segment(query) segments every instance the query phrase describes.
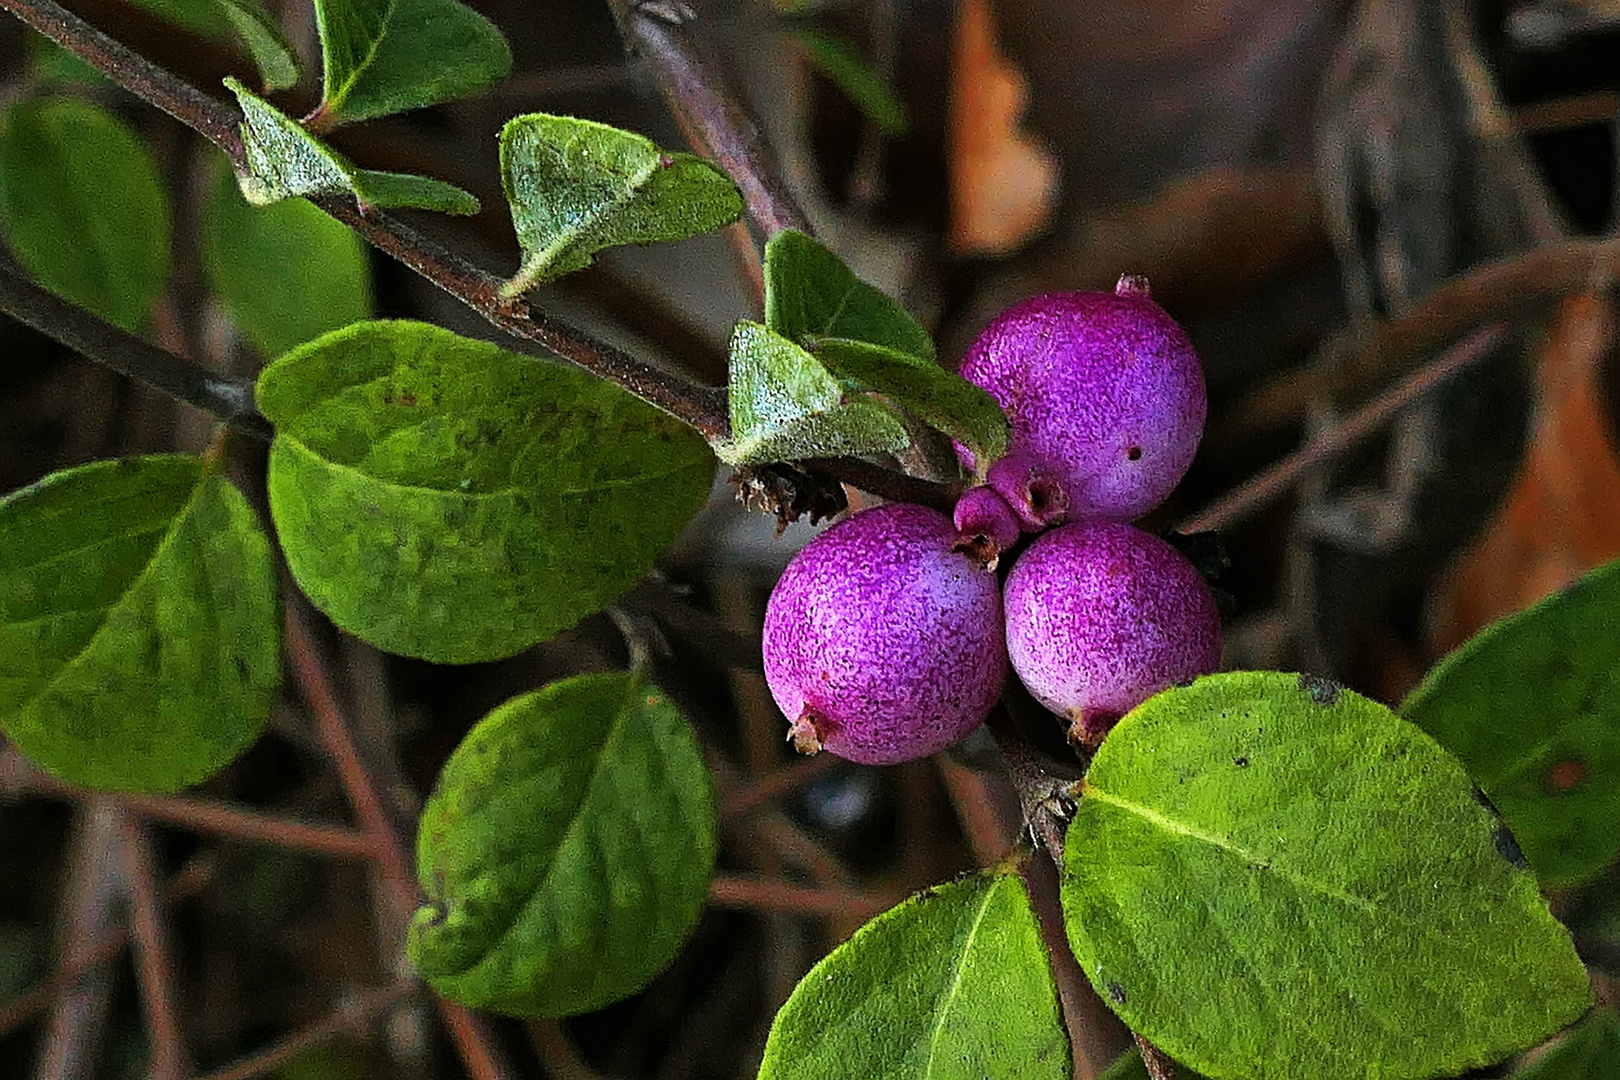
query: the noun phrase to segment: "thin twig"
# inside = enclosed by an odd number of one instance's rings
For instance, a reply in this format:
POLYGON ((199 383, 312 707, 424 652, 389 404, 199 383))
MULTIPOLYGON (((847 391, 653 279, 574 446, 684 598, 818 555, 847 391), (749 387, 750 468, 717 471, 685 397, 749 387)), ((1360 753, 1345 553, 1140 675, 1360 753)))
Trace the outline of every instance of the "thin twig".
POLYGON ((149 841, 140 825, 125 813, 119 823, 121 863, 130 895, 135 964, 151 1047, 149 1080, 181 1080, 189 1073, 188 1058, 181 1032, 174 982, 175 972, 160 894, 156 884, 149 841))
POLYGON ((900 898, 838 888, 797 886, 778 881, 717 875, 711 883, 709 901, 718 906, 750 910, 822 915, 853 915, 865 918, 877 914, 898 902, 900 898))
MULTIPOLYGON (((375 844, 368 834, 341 826, 317 824, 262 812, 245 806, 191 796, 113 794, 105 797, 114 799, 122 809, 137 816, 205 834, 337 857, 371 859, 375 844)), ((74 787, 35 769, 12 747, 0 752, 0 795, 11 796, 29 794, 76 800, 87 800, 93 794, 74 787)))
POLYGON ((1081 969, 1069 943, 1060 898, 1060 871, 1064 862, 1064 832, 1081 785, 1054 770, 1062 767, 1044 758, 1027 743, 1007 704, 994 709, 987 724, 998 745, 1022 807, 1025 824, 1041 845, 1044 855, 1023 859, 1020 869, 1051 962, 1065 1026, 1070 1039, 1073 1067, 1077 1080, 1094 1080, 1127 1045, 1126 1029, 1102 1002, 1081 969))
POLYGON ((832 754, 821 754, 782 766, 751 780, 725 796, 720 805, 720 817, 728 819, 740 818, 775 799, 799 789, 841 765, 841 760, 832 754))
MULTIPOLYGON (((413 877, 403 840, 395 829, 376 782, 365 765, 337 695, 329 665, 317 641, 311 610, 301 596, 292 593, 284 607, 284 630, 294 678, 316 720, 318 732, 363 829, 373 837, 376 848, 374 856, 387 906, 399 922, 407 921, 424 898, 413 877)), ((489 1032, 472 1012, 435 995, 435 1002, 472 1080, 500 1080, 511 1073, 500 1061, 489 1032)))
POLYGON ((1337 457, 1390 422, 1402 409, 1487 359, 1507 330, 1500 324, 1482 329, 1405 378, 1377 398, 1310 440, 1304 447, 1175 527, 1182 534, 1229 529, 1288 493, 1315 468, 1337 457))
POLYGON ((609 5, 630 51, 648 60, 662 92, 681 124, 738 184, 751 217, 767 239, 785 228, 811 232, 807 217, 788 190, 755 124, 749 119, 701 55, 688 30, 697 17, 680 0, 609 0, 609 5))
POLYGON ((1541 246, 1525 253, 1488 263, 1462 276, 1449 279, 1393 319, 1375 326, 1366 341, 1358 341, 1349 361, 1327 373, 1313 366, 1286 374, 1263 387, 1219 425, 1222 432, 1261 430, 1298 421, 1322 393, 1332 398, 1349 397, 1404 373, 1428 353, 1480 325, 1508 320, 1560 300, 1599 279, 1620 274, 1620 238, 1601 239, 1580 239, 1541 246))
POLYGON ((104 963, 90 963, 87 958, 102 935, 116 925, 125 891, 117 856, 117 806, 109 799, 89 801, 78 813, 72 869, 63 914, 61 968, 74 971, 73 976, 58 983, 49 1020, 32 1073, 34 1080, 76 1080, 94 1074, 103 1039, 112 988, 112 975, 104 963))
POLYGON ((190 404, 263 439, 270 437, 270 425, 255 411, 252 381, 240 377, 221 373, 150 344, 27 280, 12 268, 0 262, 0 310, 95 362, 190 404))
MULTIPOLYGON (((101 937, 67 957, 43 982, 8 1002, 0 1012, 0 1041, 46 1009, 59 994, 87 971, 105 964, 118 955, 129 941, 130 931, 127 925, 120 924, 109 928, 101 937)), ((194 895, 206 885, 209 874, 196 872, 203 865, 195 858, 174 877, 166 891, 168 902, 174 903, 194 895)))
POLYGON ((360 1032, 386 1010, 411 996, 418 989, 413 982, 404 981, 369 991, 360 997, 323 1018, 279 1040, 265 1049, 202 1076, 197 1080, 255 1080, 285 1066, 346 1033, 360 1032))
MULTIPOLYGON (((520 352, 564 358, 672 413, 710 438, 722 437, 728 429, 723 392, 684 381, 592 338, 572 326, 538 312, 522 299, 503 301, 499 296, 502 280, 449 253, 399 221, 379 212, 361 213, 354 198, 331 195, 310 200, 367 240, 460 300, 519 341, 520 352)), ((247 168, 236 112, 139 56, 51 0, 0 0, 0 4, 25 22, 133 92, 182 121, 224 151, 239 172, 247 168)))

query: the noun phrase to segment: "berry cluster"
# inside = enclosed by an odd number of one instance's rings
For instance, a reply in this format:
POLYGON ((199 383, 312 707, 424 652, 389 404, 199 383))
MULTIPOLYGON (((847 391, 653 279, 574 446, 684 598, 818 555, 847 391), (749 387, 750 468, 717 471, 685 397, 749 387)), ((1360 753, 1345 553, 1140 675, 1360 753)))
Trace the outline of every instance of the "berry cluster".
POLYGON ((1113 292, 1052 293, 1025 301, 1003 312, 980 334, 959 371, 1000 403, 1012 430, 1007 454, 984 470, 986 485, 967 490, 955 507, 954 520, 924 507, 893 503, 857 513, 812 540, 790 563, 770 597, 764 628, 764 671, 774 699, 792 721, 791 737, 805 753, 824 749, 861 763, 890 764, 926 756, 954 743, 983 721, 1001 694, 1010 665, 1036 700, 1070 723, 1071 740, 1094 746, 1117 718, 1159 690, 1218 667, 1219 623, 1214 595, 1197 570, 1170 543, 1128 524, 1164 501, 1192 462, 1207 414, 1204 382, 1196 354, 1182 329, 1150 297, 1143 280, 1125 276, 1113 292), (1003 586, 995 569, 1026 533, 1039 535, 1015 556, 1003 586))

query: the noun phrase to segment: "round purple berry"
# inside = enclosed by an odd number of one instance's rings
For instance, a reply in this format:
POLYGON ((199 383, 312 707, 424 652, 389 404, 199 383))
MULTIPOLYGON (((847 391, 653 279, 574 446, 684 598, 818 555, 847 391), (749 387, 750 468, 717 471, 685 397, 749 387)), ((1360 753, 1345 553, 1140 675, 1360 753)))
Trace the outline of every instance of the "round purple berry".
MULTIPOLYGON (((1183 329, 1149 296, 1144 279, 1124 277, 1114 292, 1058 292, 1034 297, 1005 310, 979 336, 960 365, 960 375, 987 391, 1003 408, 1011 426, 1010 454, 1052 478, 1061 488, 1070 520, 1096 516, 1122 521, 1135 519, 1161 503, 1186 473, 1201 437, 1208 406, 1200 363, 1183 329)), ((1041 506, 1022 507, 1016 468, 990 480, 1026 522, 1041 518, 1041 506)))
POLYGON ((1005 592, 1007 643, 1012 666, 1032 695, 1053 712, 1071 721, 1071 741, 1095 746, 1115 720, 1163 688, 1216 670, 1219 664, 1219 618, 1213 593, 1193 565, 1168 542, 1124 523, 1094 519, 1058 527, 1040 536, 1021 554, 1008 575, 1005 592))
POLYGON ((909 504, 889 504, 859 512, 815 537, 791 560, 770 597, 763 630, 764 672, 774 700, 792 723, 789 735, 803 752, 825 749, 852 761, 889 765, 930 755, 956 742, 983 721, 1003 690, 1008 668, 999 582, 983 563, 958 549, 959 529, 940 512, 909 504))
POLYGON ((995 570, 1001 554, 1009 549, 1021 538, 1020 524, 1004 498, 991 488, 982 486, 970 489, 962 495, 954 507, 953 520, 960 534, 956 546, 989 570, 995 570))

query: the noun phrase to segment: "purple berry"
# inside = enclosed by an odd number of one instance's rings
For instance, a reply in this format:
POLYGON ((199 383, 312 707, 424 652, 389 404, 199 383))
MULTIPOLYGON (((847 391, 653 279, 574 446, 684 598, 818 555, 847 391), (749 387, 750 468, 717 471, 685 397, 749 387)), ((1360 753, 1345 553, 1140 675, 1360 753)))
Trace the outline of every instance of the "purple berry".
POLYGON ((1071 721, 1071 741, 1094 746, 1115 720, 1163 688, 1218 669, 1219 660, 1219 622, 1214 594, 1191 563, 1167 542, 1127 524, 1093 519, 1064 526, 1043 534, 1022 553, 1010 571, 1005 590, 1008 648, 1012 666, 1032 695, 1053 712, 1071 721))
MULTIPOLYGON (((1060 292, 1034 297, 1005 310, 979 336, 960 365, 960 375, 986 390, 1005 410, 1011 427, 1010 453, 1049 475, 1064 491, 1069 518, 1135 519, 1161 503, 1185 474, 1197 449, 1206 417, 1206 390, 1199 361, 1186 334, 1148 294, 1144 280, 1125 276, 1113 292, 1060 292)), ((1041 507, 1023 507, 1024 491, 1016 482, 1020 470, 991 480, 1025 521, 1040 519, 1041 507)))
POLYGON ((867 764, 891 764, 927 756, 953 744, 982 722, 1002 692, 1008 668, 999 582, 981 563, 958 549, 959 532, 950 519, 932 509, 906 504, 888 504, 858 513, 813 538, 792 560, 769 598, 764 627, 764 674, 775 701, 792 723, 790 736, 802 752, 824 748, 842 757, 867 764))
POLYGON ((1002 553, 1008 550, 1019 540, 1021 533, 1020 523, 1007 503, 993 488, 975 487, 964 493, 954 507, 953 519, 959 533, 956 548, 973 558, 988 570, 994 570, 1002 553))

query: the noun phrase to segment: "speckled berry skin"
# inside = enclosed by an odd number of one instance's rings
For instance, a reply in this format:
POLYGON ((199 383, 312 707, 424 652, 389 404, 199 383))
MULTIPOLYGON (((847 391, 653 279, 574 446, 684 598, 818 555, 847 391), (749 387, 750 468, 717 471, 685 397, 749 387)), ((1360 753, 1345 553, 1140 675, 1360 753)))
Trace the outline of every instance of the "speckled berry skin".
MULTIPOLYGON (((1003 408, 1011 426, 1010 454, 1021 454, 1048 470, 1064 487, 1069 520, 1098 517, 1129 522, 1154 508, 1170 494, 1193 460, 1207 416, 1206 389, 1199 361, 1183 329, 1149 296, 1143 280, 1123 277, 1116 292, 1057 292, 1034 297, 1005 310, 980 334, 960 365, 960 375, 987 391, 1003 408)), ((1017 491, 1001 492, 1019 511, 1017 491)))
POLYGON ((1115 720, 1163 688, 1218 669, 1221 631, 1214 595, 1192 564, 1166 541, 1124 523, 1095 519, 1061 526, 1042 535, 1021 554, 1008 575, 1005 590, 1008 647, 1012 666, 1032 695, 1053 712, 1073 722, 1072 741, 1094 744, 1115 720))
POLYGON ((999 697, 1008 674, 1000 588, 996 576, 966 554, 953 550, 960 534, 950 519, 932 509, 906 504, 889 504, 859 512, 815 537, 791 560, 770 597, 763 630, 764 674, 775 701, 794 726, 792 735, 806 751, 820 746, 849 760, 870 764, 892 764, 928 756, 956 742, 981 723, 999 697), (811 725, 816 739, 807 743, 805 724, 811 725))

